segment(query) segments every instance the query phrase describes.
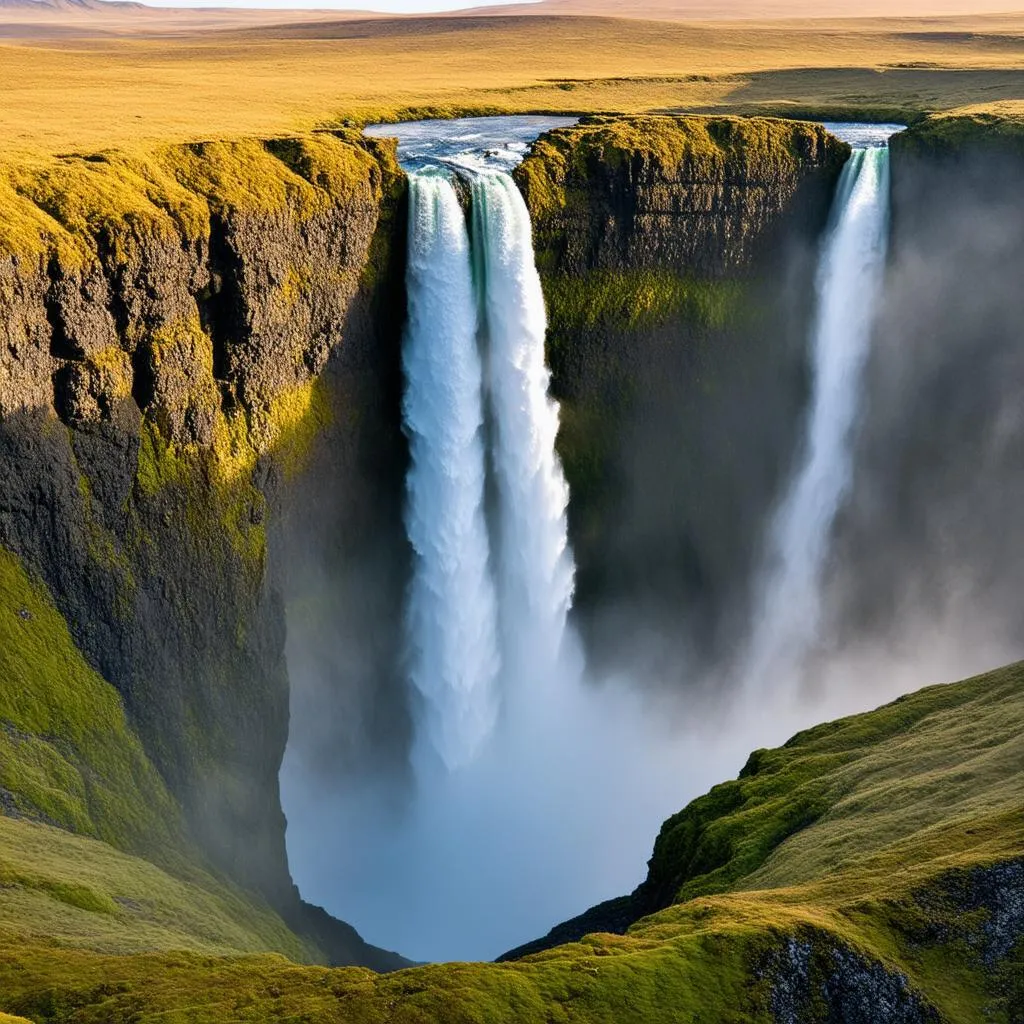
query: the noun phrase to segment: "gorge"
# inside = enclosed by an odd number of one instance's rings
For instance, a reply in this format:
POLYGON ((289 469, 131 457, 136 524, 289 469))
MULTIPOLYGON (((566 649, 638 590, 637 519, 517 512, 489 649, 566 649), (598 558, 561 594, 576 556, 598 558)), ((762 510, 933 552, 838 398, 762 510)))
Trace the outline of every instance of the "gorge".
MULTIPOLYGON (((58 651, 70 674, 109 691, 131 764, 111 760, 101 736, 4 708, 2 796, 13 827, 62 829, 140 856, 209 887, 234 886, 264 914, 245 952, 283 949, 293 958, 391 968, 406 965, 300 899, 322 904, 373 942, 416 959, 493 957, 637 882, 659 823, 720 779, 742 774, 667 821, 641 887, 552 934, 573 947, 509 965, 323 981, 384 1012, 388 1001, 495 999, 495 1019, 543 1019, 551 992, 622 1012, 616 973, 642 957, 673 995, 709 986, 701 964, 714 963, 724 1006, 753 998, 765 1019, 782 1020, 815 971, 876 994, 891 985, 909 1020, 951 1019, 935 960, 916 961, 914 942, 946 949, 925 925, 905 942, 881 911, 815 913, 726 888, 747 876, 796 891, 823 876, 770 859, 781 843, 841 851, 845 793, 868 805, 877 758, 918 786, 899 754, 917 739, 957 736, 959 710, 983 715, 992 750, 1013 751, 1017 679, 1011 670, 801 735, 779 751, 762 750, 812 723, 1020 657, 1019 540, 1012 519, 1019 445, 1016 277, 1024 221, 1014 203, 1020 160, 974 123, 965 142, 941 123, 917 124, 891 142, 892 238, 886 254, 886 153, 804 121, 647 115, 566 119, 495 171, 479 160, 454 180, 423 167, 402 170, 394 144, 349 128, 263 142, 198 143, 148 156, 69 156, 3 185, 0 542, 4 548, 6 649, 30 641, 58 651), (772 786, 784 778, 800 789, 780 823, 772 786), (776 984, 740 995, 750 963, 776 984), (948 207, 964 211, 958 230, 944 237, 948 207), (76 799, 54 799, 69 771, 76 799), (670 964, 661 941, 690 951, 670 964)), ((955 840, 979 907, 1004 899, 996 860, 971 861, 970 820, 955 840)), ((1008 865, 1016 792, 1000 793, 992 775, 986 850, 1008 865)), ((41 1019, 59 1019, 4 973, 13 996, 0 1006, 41 1019)), ((944 827, 921 776, 921 829, 944 827)), ((285 997, 312 976, 297 971, 272 983, 285 997)), ((49 681, 25 680, 41 708, 49 681)))

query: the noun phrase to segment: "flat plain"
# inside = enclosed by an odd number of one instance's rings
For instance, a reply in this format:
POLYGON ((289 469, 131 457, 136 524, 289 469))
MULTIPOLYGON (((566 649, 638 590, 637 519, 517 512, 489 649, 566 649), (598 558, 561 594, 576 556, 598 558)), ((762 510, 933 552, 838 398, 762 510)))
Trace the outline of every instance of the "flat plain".
POLYGON ((0 8, 0 147, 4 160, 222 138, 278 135, 341 124, 422 114, 542 111, 677 111, 914 118, 923 114, 955 110, 1024 112, 1024 13, 945 17, 688 21, 545 14, 504 15, 382 18, 275 12, 241 14, 120 9, 69 11, 39 9, 22 4, 0 8))

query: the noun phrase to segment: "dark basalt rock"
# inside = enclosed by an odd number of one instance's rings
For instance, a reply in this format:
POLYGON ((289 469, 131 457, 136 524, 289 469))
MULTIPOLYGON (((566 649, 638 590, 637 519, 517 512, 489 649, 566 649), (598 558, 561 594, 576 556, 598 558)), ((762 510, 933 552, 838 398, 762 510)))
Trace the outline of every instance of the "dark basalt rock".
POLYGON ((937 1011, 912 989, 904 975, 843 946, 831 943, 826 939, 789 937, 770 959, 764 970, 771 980, 770 1008, 776 1024, 806 1024, 811 1021, 827 1024, 938 1024, 941 1019, 937 1011))
POLYGON ((38 251, 0 253, 0 541, 46 582, 87 660, 118 689, 149 756, 181 803, 193 833, 216 866, 236 881, 260 892, 297 928, 307 928, 333 962, 401 966, 401 959, 366 946, 353 931, 302 905, 289 877, 277 776, 289 731, 283 607, 275 567, 268 562, 264 526, 281 494, 278 478, 295 471, 274 448, 290 431, 306 429, 286 405, 295 391, 309 385, 333 354, 374 345, 376 337, 357 313, 384 281, 404 182, 388 144, 326 134, 295 142, 297 171, 281 173, 281 157, 256 144, 170 154, 170 172, 188 182, 190 208, 207 209, 206 219, 177 213, 180 196, 161 194, 162 184, 136 196, 134 176, 110 185, 137 205, 129 215, 96 207, 84 220, 61 221, 63 207, 46 192, 46 210, 57 222, 38 251), (266 168, 267 194, 230 191, 254 163, 266 168))

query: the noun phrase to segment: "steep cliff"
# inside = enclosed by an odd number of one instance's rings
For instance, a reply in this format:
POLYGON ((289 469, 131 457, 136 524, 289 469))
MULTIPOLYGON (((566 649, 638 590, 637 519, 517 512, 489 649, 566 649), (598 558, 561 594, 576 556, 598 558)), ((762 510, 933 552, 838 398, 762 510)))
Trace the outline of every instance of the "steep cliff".
MULTIPOLYGON (((190 833, 227 876, 262 893, 300 928, 311 928, 328 947, 330 926, 299 904, 288 874, 277 775, 289 729, 282 601, 267 560, 267 521, 280 505, 280 479, 295 474, 338 403, 320 374, 333 351, 374 345, 363 311, 386 278, 403 182, 390 147, 351 134, 326 132, 295 139, 199 144, 147 154, 68 155, 37 166, 8 169, 0 183, 0 543, 46 584, 84 657, 118 692, 147 753, 183 810, 190 833)), ((358 959, 361 955, 353 933, 335 937, 358 959)))
POLYGON ((622 118, 595 117, 542 136, 516 174, 533 216, 537 251, 549 312, 549 352, 555 392, 562 403, 561 453, 572 491, 571 530, 579 570, 577 603, 595 657, 663 665, 669 676, 686 656, 713 659, 734 642, 730 629, 745 594, 762 522, 793 450, 806 381, 806 325, 816 246, 848 147, 814 124, 755 118, 637 116, 622 118), (629 650, 622 635, 674 637, 671 650, 629 650), (677 610, 683 606, 692 629, 684 636, 677 610))
MULTIPOLYGON (((405 564, 401 514, 405 446, 400 431, 399 350, 402 317, 403 179, 390 146, 342 130, 268 141, 209 142, 142 153, 69 154, 0 173, 0 544, 48 591, 89 667, 115 687, 147 759, 183 813, 182 829, 230 879, 255 890, 333 957, 394 966, 360 945, 355 934, 300 903, 289 878, 277 776, 290 725, 284 599, 294 603, 287 625, 292 645, 313 650, 327 632, 342 650, 343 668, 329 667, 332 687, 303 691, 293 704, 304 766, 336 778, 380 757, 405 760, 409 710, 395 655, 405 564), (366 733, 347 745, 339 740, 355 723, 366 733)), ((706 492, 679 531, 674 505, 641 538, 647 557, 608 530, 623 456, 642 467, 628 494, 643 492, 668 428, 660 415, 678 392, 654 384, 668 372, 696 395, 729 392, 743 405, 765 386, 760 371, 779 351, 753 342, 771 335, 765 310, 755 272, 765 259, 815 234, 845 150, 814 125, 726 118, 598 118, 540 139, 518 176, 532 211, 551 312, 551 354, 566 421, 561 443, 574 491, 573 517, 584 587, 631 572, 630 583, 658 563, 665 586, 706 582, 730 545, 707 535, 712 500, 701 432, 716 432, 733 413, 719 402, 689 403, 682 431, 706 492), (644 419, 655 421, 655 433, 636 434, 644 419)), ((23 816, 69 828, 93 819, 51 815, 43 788, 22 785, 5 799, 23 816)), ((789 352, 792 377, 779 391, 787 402, 799 393, 800 349, 789 352)), ((112 831, 83 830, 133 847, 112 831)))

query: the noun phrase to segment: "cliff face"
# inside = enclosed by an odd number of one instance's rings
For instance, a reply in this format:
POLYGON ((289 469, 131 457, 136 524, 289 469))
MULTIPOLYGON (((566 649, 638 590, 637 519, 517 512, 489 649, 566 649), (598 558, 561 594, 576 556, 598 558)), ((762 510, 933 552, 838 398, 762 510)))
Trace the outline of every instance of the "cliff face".
MULTIPOLYGON (((296 727, 309 740, 302 755, 328 776, 360 767, 338 748, 338 713, 370 724, 363 757, 404 757, 408 711, 395 657, 404 568, 399 364, 403 179, 389 144, 326 131, 297 139, 198 144, 147 154, 70 155, 0 175, 0 544, 46 585, 87 662, 116 688, 147 753, 182 808, 191 833, 224 873, 264 894, 286 917, 340 957, 375 960, 350 933, 300 906, 288 875, 277 776, 290 726, 283 595, 302 593, 302 577, 324 575, 328 593, 288 623, 293 643, 314 645, 325 629, 359 650, 360 670, 332 671, 345 695, 312 692, 298 705, 296 727)), ((735 412, 713 396, 728 392, 744 407, 766 387, 760 370, 780 354, 762 343, 784 302, 766 312, 755 276, 766 257, 816 233, 845 150, 814 126, 737 119, 599 118, 541 139, 518 175, 533 215, 552 319, 551 356, 566 421, 561 444, 574 493, 573 522, 584 596, 605 587, 632 595, 636 579, 653 580, 656 603, 677 586, 714 589, 734 546, 717 521, 708 452, 735 412), (661 471, 664 436, 678 430, 694 457, 686 469, 703 488, 702 500, 675 501, 625 518, 630 534, 612 529, 616 485, 633 501, 661 471), (679 380, 697 400, 684 402, 685 420, 665 421, 665 409, 679 407, 679 380)), ((799 349, 787 354, 796 370, 780 392, 785 403, 799 398, 799 349)), ((785 450, 785 438, 769 437, 768 452, 785 450)), ((747 509, 744 495, 731 495, 727 507, 747 509)))
MULTIPOLYGON (((405 450, 399 429, 403 179, 389 144, 327 131, 295 139, 204 143, 147 154, 69 155, 0 174, 0 543, 47 586, 91 667, 117 688, 146 751, 183 809, 192 834, 221 869, 315 931, 333 926, 300 910, 287 869, 277 775, 289 727, 283 598, 318 573, 329 580, 319 616, 306 611, 292 618, 292 642, 312 648, 325 629, 360 647, 359 679, 347 668, 345 697, 310 691, 297 706, 305 758, 327 774, 360 768, 338 749, 338 713, 370 723, 363 756, 402 760, 406 696, 396 669, 397 624, 405 571, 400 507, 405 450)), ((681 533, 674 528, 678 504, 657 510, 642 532, 625 537, 608 528, 614 508, 607 495, 622 480, 622 452, 641 468, 627 483, 633 496, 659 469, 660 435, 637 435, 638 407, 659 429, 693 431, 696 462, 689 470, 704 473, 701 433, 719 432, 711 403, 697 401, 686 423, 665 424, 660 417, 678 391, 664 388, 665 372, 691 381, 696 392, 729 389, 740 366, 742 402, 765 383, 750 367, 779 354, 749 343, 765 325, 737 327, 736 308, 757 304, 754 269, 794 235, 812 237, 845 151, 815 126, 724 118, 603 118, 545 136, 517 174, 535 221, 539 259, 552 312, 551 356, 566 427, 561 442, 572 485, 582 588, 645 574, 653 560, 689 583, 716 575, 722 541, 710 542, 702 507, 689 500, 690 522, 681 533)))
POLYGON ((685 659, 718 657, 733 641, 730 630, 746 591, 759 533, 791 454, 805 392, 806 327, 817 243, 848 148, 816 125, 764 119, 641 116, 590 119, 540 138, 516 174, 531 211, 549 314, 549 350, 555 392, 562 403, 561 453, 573 495, 569 518, 578 566, 578 604, 594 655, 631 664, 656 662, 669 677, 685 659), (671 637, 664 649, 626 650, 623 636, 671 637), (677 610, 686 606, 693 632, 683 636, 677 610))
POLYGON ((373 347, 364 311, 389 272, 387 262, 403 183, 391 147, 353 136, 323 133, 289 141, 196 144, 147 156, 70 156, 8 174, 0 187, 0 542, 46 583, 86 659, 117 688, 148 753, 180 802, 194 834, 221 869, 284 909, 298 906, 287 870, 277 774, 289 731, 282 601, 267 563, 266 526, 279 507, 280 481, 295 474, 334 412, 336 400, 320 375, 332 351, 373 347))
POLYGON ((721 277, 747 270, 794 221, 817 227, 823 196, 826 200, 850 149, 818 125, 758 118, 640 116, 625 118, 588 117, 579 126, 552 131, 539 140, 516 174, 533 217, 539 262, 546 271, 576 274, 596 270, 672 270, 696 277, 721 277))

